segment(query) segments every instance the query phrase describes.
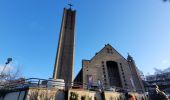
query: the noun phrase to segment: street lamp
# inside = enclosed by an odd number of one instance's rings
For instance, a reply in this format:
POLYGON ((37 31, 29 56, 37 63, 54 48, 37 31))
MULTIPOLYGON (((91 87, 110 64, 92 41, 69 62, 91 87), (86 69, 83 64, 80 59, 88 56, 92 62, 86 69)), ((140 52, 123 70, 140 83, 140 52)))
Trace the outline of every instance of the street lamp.
POLYGON ((7 58, 7 60, 3 69, 1 73, 2 77, 3 75, 3 73, 8 64, 12 61, 12 58, 7 58))

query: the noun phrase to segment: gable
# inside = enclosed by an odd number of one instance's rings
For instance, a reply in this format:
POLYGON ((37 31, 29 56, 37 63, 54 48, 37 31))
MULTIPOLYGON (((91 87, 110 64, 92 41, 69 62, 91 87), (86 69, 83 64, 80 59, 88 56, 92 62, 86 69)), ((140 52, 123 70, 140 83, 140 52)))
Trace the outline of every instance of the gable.
POLYGON ((108 45, 104 45, 106 46, 97 53, 96 54, 93 58, 92 56, 91 62, 92 61, 96 59, 100 59, 101 58, 102 59, 109 58, 113 59, 111 58, 118 59, 122 59, 126 61, 127 61, 118 51, 117 53, 117 49, 116 51, 110 44, 106 44, 108 45))

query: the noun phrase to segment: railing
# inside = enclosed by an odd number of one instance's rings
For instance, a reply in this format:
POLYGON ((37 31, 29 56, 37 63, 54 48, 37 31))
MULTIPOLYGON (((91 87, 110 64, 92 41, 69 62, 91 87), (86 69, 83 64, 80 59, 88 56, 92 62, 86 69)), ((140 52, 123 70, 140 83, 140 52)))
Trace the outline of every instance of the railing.
POLYGON ((116 90, 114 91, 127 91, 130 89, 124 89, 120 87, 112 87, 100 84, 100 85, 96 83, 90 84, 78 82, 70 83, 65 83, 64 81, 60 81, 49 79, 50 80, 45 79, 35 78, 31 78, 27 79, 23 79, 11 81, 7 81, 2 83, 1 81, 0 84, 0 90, 6 89, 7 90, 12 90, 23 89, 32 87, 35 88, 53 88, 64 89, 68 88, 77 89, 82 89, 95 90, 99 90, 104 91, 102 90, 111 91, 114 89, 116 90))
MULTIPOLYGON (((51 79, 47 80, 47 79, 34 78, 28 78, 30 79, 25 79, 10 81, 0 82, 0 89, 21 89, 30 87, 41 88, 54 88, 52 87, 57 88, 64 89, 65 87, 74 88, 83 88, 83 84, 81 83, 76 82, 72 83, 66 83, 63 81, 51 80, 53 79, 49 80, 51 79)), ((85 83, 84 85, 86 85, 85 83)))
POLYGON ((50 82, 51 80, 42 79, 36 78, 30 78, 28 79, 24 79, 11 81, 1 82, 0 86, 1 90, 2 88, 5 89, 21 89, 19 88, 23 89, 21 88, 34 87, 40 87, 44 88, 42 87, 47 88, 49 80, 50 82))

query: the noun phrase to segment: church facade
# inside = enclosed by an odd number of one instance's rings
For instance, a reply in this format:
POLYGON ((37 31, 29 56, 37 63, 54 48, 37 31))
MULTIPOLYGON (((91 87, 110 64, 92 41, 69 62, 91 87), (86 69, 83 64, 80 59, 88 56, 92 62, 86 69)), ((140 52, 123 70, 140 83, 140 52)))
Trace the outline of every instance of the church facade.
MULTIPOLYGON (((90 59, 92 60, 83 60, 82 63, 82 67, 80 71, 76 77, 74 81, 75 83, 78 82, 82 84, 83 84, 83 88, 86 89, 89 85, 93 86, 97 86, 100 82, 101 86, 106 89, 109 88, 114 87, 122 89, 126 89, 130 91, 133 91, 144 92, 144 87, 141 79, 139 75, 138 76, 137 68, 133 59, 129 54, 127 58, 127 60, 110 45, 108 43, 104 48, 99 51, 95 56, 90 59)), ((76 15, 76 11, 71 9, 71 7, 68 9, 64 8, 60 32, 58 45, 56 57, 53 74, 53 79, 63 79, 66 84, 66 89, 70 89, 70 85, 73 81, 74 57, 75 34, 76 15)))
POLYGON ((99 51, 95 56, 90 59, 92 60, 83 60, 82 63, 82 68, 76 77, 74 81, 75 83, 78 82, 82 83, 83 84, 83 88, 87 88, 89 83, 90 84, 93 86, 97 86, 99 82, 101 83, 103 88, 107 89, 108 88, 115 88, 125 89, 131 91, 144 92, 144 87, 141 79, 137 71, 137 69, 135 63, 133 59, 129 54, 127 58, 127 60, 110 45, 108 43, 104 48, 99 51))

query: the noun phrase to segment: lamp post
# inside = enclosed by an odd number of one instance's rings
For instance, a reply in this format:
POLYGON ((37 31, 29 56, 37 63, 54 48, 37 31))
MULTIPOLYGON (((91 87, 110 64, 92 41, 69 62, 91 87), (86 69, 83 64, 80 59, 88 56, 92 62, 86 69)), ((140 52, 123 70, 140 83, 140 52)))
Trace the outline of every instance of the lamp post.
POLYGON ((1 77, 3 77, 3 73, 5 70, 5 69, 7 66, 12 60, 12 58, 7 58, 7 60, 3 69, 1 73, 1 77))

